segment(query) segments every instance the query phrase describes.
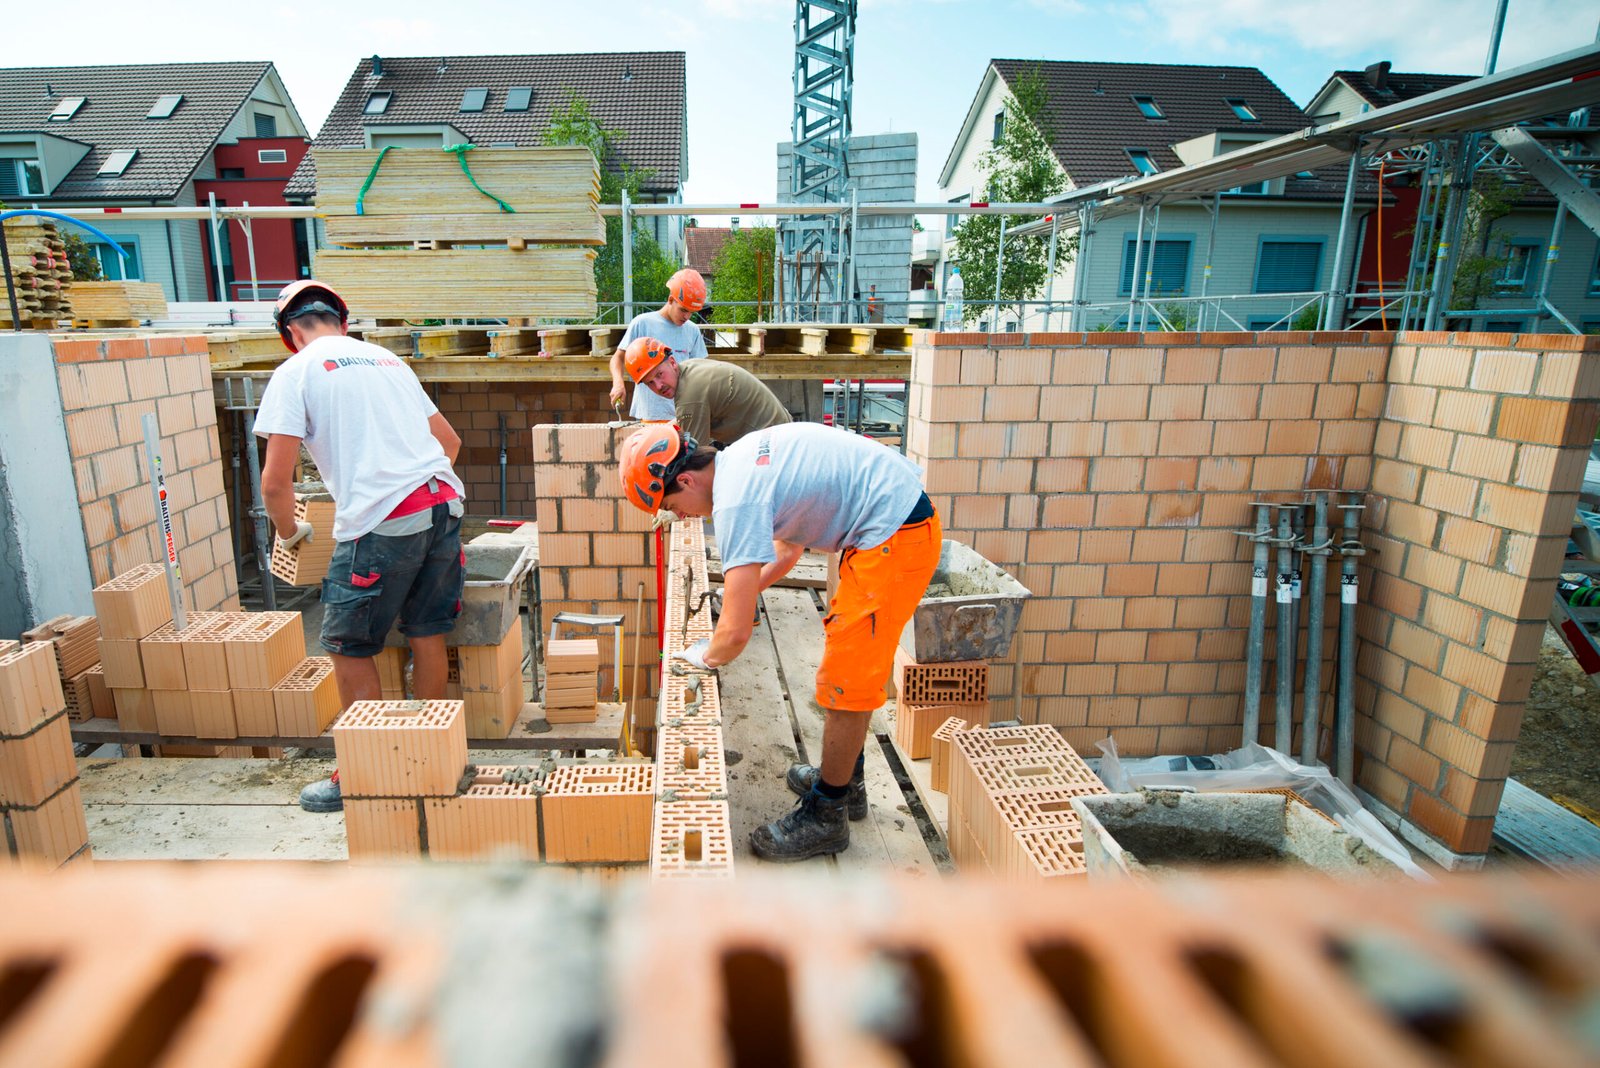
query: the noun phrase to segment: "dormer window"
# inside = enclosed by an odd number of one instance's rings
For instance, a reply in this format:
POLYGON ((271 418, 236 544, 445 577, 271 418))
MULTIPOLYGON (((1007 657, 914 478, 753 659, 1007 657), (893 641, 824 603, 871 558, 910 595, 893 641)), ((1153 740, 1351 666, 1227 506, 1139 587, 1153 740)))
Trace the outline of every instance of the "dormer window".
POLYGON ((111 153, 101 165, 97 172, 97 177, 119 177, 126 171, 138 154, 138 150, 118 150, 111 153))
POLYGON ((146 117, 152 119, 162 119, 170 117, 182 102, 183 94, 165 94, 158 97, 146 117))
POLYGON ((392 95, 388 90, 370 93, 363 112, 370 115, 382 114, 386 111, 390 103, 392 95))
POLYGON ((1147 95, 1134 95, 1132 99, 1144 117, 1148 119, 1160 120, 1165 118, 1164 113, 1152 97, 1147 95))
POLYGON ((486 103, 488 92, 487 88, 469 88, 464 91, 459 108, 460 112, 482 112, 486 103))
POLYGON ((83 105, 87 98, 80 96, 64 98, 50 115, 47 120, 53 122, 70 120, 83 105))
POLYGON ((1245 100, 1241 98, 1226 98, 1226 102, 1239 120, 1252 123, 1259 121, 1259 117, 1245 100))
POLYGON ((1153 159, 1148 151, 1135 149, 1124 149, 1136 169, 1141 176, 1157 174, 1160 169, 1157 163, 1153 159))

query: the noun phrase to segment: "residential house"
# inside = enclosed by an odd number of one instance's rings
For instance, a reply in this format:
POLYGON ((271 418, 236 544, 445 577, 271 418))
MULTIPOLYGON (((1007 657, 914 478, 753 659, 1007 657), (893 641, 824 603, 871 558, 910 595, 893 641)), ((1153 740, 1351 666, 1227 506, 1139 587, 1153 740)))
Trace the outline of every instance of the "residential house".
MULTIPOLYGON (((13 207, 194 207, 215 194, 219 205, 282 205, 284 186, 305 153, 309 134, 272 63, 262 61, 0 69, 0 199, 13 207)), ((107 277, 160 282, 170 301, 222 300, 206 222, 106 218, 96 224, 126 252, 126 259, 102 244, 93 246, 107 277)), ((227 300, 249 294, 248 245, 253 243, 257 278, 275 288, 306 273, 308 252, 293 222, 256 222, 248 244, 238 224, 229 224, 221 249, 223 285, 227 300)))
MULTIPOLYGON (((1600 332, 1600 237, 1572 217, 1566 220, 1554 262, 1548 259, 1555 214, 1555 198, 1532 178, 1513 168, 1501 176, 1481 171, 1477 187, 1482 189, 1508 182, 1503 191, 1512 201, 1510 213, 1489 223, 1465 252, 1494 261, 1490 292, 1477 302, 1477 315, 1452 320, 1452 325, 1501 332, 1561 329, 1550 316, 1534 314, 1536 299, 1541 293, 1576 326, 1589 333, 1600 332)), ((1373 293, 1380 281, 1390 291, 1405 286, 1422 189, 1418 167, 1399 157, 1385 167, 1385 210, 1380 273, 1375 211, 1369 210, 1360 217, 1362 240, 1355 292, 1373 293)), ((1393 72, 1386 60, 1359 71, 1335 71, 1307 104, 1305 111, 1319 124, 1345 119, 1472 80, 1470 75, 1393 72)), ((1560 115, 1531 126, 1542 139, 1559 138, 1568 116, 1560 115)), ((1434 249, 1419 249, 1419 256, 1432 257, 1434 249)))
MULTIPOLYGON (((1061 265, 1050 292, 1060 302, 1079 292, 1088 307, 1079 328, 1162 329, 1162 316, 1170 325, 1193 328, 1202 323, 1192 297, 1244 294, 1245 299, 1219 302, 1204 314, 1207 329, 1265 329, 1308 320, 1307 293, 1330 288, 1345 180, 1344 168, 1333 167, 1235 188, 1207 201, 1169 202, 1147 212, 1138 281, 1148 272, 1157 315, 1128 311, 1135 280, 1137 212, 1126 212, 1094 221, 1076 261, 1061 265)), ((1308 117, 1261 71, 1252 67, 995 59, 990 62, 939 177, 941 196, 954 204, 985 199, 986 175, 979 160, 1002 132, 1013 85, 1036 72, 1045 92, 1041 124, 1069 189, 1177 168, 1304 128, 1308 117)), ((1044 312, 1032 307, 1019 319, 1014 310, 984 314, 985 329, 1042 329, 1044 312)), ((950 273, 952 241, 963 216, 947 217, 944 262, 938 270, 941 290, 950 273)), ((1372 203, 1376 185, 1365 179, 1358 187, 1358 202, 1372 203)), ((992 299, 966 282, 966 304, 992 299)), ((1064 329, 1067 317, 1058 311, 1050 325, 1064 329)))
MULTIPOLYGON (((337 147, 443 147, 464 143, 495 147, 532 147, 542 144, 554 110, 566 106, 574 95, 583 99, 601 128, 621 131, 609 166, 642 175, 639 203, 680 203, 687 171, 685 54, 681 52, 620 52, 616 53, 426 57, 372 57, 359 62, 313 144, 313 149, 337 147)), ((682 256, 683 229, 681 216, 640 217, 670 256, 682 256)), ((308 156, 294 173, 287 194, 302 201, 313 200, 316 188, 314 159, 308 156)))
POLYGON ((699 272, 705 280, 709 290, 714 280, 716 259, 737 229, 736 225, 732 227, 706 227, 690 225, 684 229, 685 247, 684 264, 699 272))

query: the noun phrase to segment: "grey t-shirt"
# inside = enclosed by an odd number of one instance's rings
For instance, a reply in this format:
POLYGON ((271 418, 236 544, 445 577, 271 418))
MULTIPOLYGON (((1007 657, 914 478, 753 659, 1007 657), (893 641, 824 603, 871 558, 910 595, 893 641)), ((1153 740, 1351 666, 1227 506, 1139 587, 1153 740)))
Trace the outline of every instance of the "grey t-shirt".
POLYGON ((815 423, 797 422, 756 430, 717 455, 712 519, 724 569, 775 560, 774 538, 829 552, 878 546, 892 537, 914 509, 922 493, 922 469, 892 449, 864 437, 815 423))
MULTIPOLYGON (((635 339, 641 337, 652 337, 672 348, 674 357, 681 363, 686 360, 704 358, 707 354, 703 336, 698 325, 691 321, 682 326, 675 325, 658 310, 637 315, 630 323, 618 347, 625 348, 635 339)), ((674 417, 674 404, 647 387, 635 383, 630 413, 635 420, 672 421, 674 417)))

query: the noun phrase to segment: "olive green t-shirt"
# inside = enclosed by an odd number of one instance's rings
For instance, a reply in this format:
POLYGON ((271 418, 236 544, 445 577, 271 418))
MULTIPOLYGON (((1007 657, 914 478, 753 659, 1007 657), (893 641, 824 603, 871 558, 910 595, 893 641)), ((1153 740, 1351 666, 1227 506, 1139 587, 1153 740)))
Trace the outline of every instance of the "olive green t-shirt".
POLYGON ((789 414, 772 392, 753 375, 739 366, 710 359, 698 359, 680 364, 675 404, 675 418, 682 430, 704 446, 716 441, 729 445, 755 430, 791 422, 789 414))

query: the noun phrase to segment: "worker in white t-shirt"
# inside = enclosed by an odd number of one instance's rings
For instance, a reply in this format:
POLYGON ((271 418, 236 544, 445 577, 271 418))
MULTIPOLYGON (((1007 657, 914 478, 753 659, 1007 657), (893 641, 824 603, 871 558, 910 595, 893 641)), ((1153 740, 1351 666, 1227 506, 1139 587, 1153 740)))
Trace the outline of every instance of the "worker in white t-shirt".
MULTIPOLYGON (((382 698, 376 658, 396 620, 412 651, 414 696, 425 701, 444 698, 447 672, 446 636, 460 613, 464 582, 460 527, 465 487, 451 467, 462 442, 405 362, 385 349, 347 336, 349 309, 336 291, 311 279, 285 287, 275 306, 274 323, 292 355, 275 370, 263 394, 253 430, 268 441, 261 475, 263 503, 283 548, 313 537, 331 537, 336 544, 322 589, 323 619, 319 641, 331 658, 342 705, 382 698), (303 441, 336 504, 333 531, 318 531, 295 519, 293 473, 303 441)), ((308 811, 335 811, 343 808, 337 770, 331 778, 305 787, 299 801, 308 811)))
MULTIPOLYGON (((660 310, 640 314, 631 321, 610 363, 612 382, 610 400, 614 406, 620 405, 626 396, 625 360, 627 351, 632 341, 642 337, 652 337, 669 347, 679 362, 706 357, 707 353, 703 335, 691 317, 706 306, 707 286, 702 276, 693 268, 682 268, 668 279, 668 300, 660 310)), ((642 383, 635 387, 630 413, 635 420, 670 421, 674 419, 674 403, 642 383)))
POLYGON ((842 553, 839 583, 824 620, 825 648, 815 682, 815 702, 826 713, 820 764, 791 766, 786 782, 802 799, 792 812, 752 832, 751 849, 764 860, 795 861, 842 851, 849 845, 848 821, 868 816, 863 749, 872 712, 882 703, 901 631, 914 614, 938 563, 942 542, 940 521, 921 483, 921 469, 897 452, 858 435, 805 421, 756 429, 722 451, 701 447, 672 424, 646 424, 625 441, 620 453, 621 489, 631 504, 651 514, 712 517, 724 578, 724 609, 713 634, 674 656, 703 671, 735 660, 749 641, 758 594, 785 576, 806 548, 842 553))

